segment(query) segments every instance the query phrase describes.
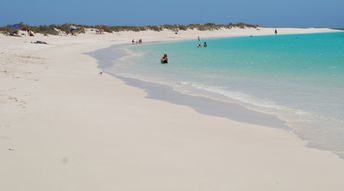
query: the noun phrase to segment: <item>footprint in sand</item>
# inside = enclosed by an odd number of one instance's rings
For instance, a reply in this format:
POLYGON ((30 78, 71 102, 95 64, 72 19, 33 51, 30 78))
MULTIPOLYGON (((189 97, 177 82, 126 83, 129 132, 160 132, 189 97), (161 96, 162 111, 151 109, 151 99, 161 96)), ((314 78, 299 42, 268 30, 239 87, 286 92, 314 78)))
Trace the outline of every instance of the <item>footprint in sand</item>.
POLYGON ((62 162, 63 164, 67 164, 69 161, 70 160, 66 157, 64 157, 63 159, 62 157, 62 162))
POLYGON ((16 97, 10 96, 9 95, 8 100, 12 100, 13 101, 18 102, 18 99, 16 97))

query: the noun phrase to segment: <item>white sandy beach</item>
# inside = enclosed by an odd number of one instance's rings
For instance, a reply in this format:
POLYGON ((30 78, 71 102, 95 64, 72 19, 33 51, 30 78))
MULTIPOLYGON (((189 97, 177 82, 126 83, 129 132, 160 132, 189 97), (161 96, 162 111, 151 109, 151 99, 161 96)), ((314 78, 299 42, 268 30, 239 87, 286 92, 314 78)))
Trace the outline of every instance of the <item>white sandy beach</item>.
MULTIPOLYGON (((0 190, 7 191, 111 191, 115 190, 128 191, 190 191, 194 190, 205 191, 251 190, 262 191, 300 190, 305 191, 340 191, 344 189, 344 161, 333 153, 304 147, 306 143, 288 131, 232 121, 228 119, 204 115, 196 112, 192 108, 146 98, 146 93, 139 89, 126 85, 120 80, 107 74, 98 75, 97 61, 85 53, 116 44, 130 43, 132 39, 142 38, 144 42, 177 40, 201 38, 259 35, 271 35, 275 29, 263 28, 261 30, 251 29, 237 29, 213 31, 182 31, 177 35, 170 31, 121 32, 112 34, 97 35, 92 31, 76 36, 62 36, 8 37, 0 34, 0 190), (46 41, 49 45, 31 44, 36 40, 46 41)), ((292 34, 326 32, 331 32, 331 29, 278 29, 279 34, 292 34)))

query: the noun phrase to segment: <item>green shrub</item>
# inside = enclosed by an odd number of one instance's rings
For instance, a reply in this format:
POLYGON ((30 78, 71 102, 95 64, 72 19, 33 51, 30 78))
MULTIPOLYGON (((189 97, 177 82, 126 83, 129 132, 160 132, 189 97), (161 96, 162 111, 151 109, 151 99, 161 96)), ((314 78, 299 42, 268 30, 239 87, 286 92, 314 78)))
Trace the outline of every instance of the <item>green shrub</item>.
POLYGON ((196 29, 201 31, 214 30, 218 30, 222 28, 226 28, 229 29, 234 27, 241 28, 256 28, 260 25, 245 24, 247 23, 235 23, 237 24, 230 23, 226 25, 220 24, 210 23, 200 24, 178 25, 163 25, 159 26, 155 25, 143 26, 118 26, 98 25, 94 26, 84 25, 67 24, 57 25, 52 25, 30 26, 23 23, 19 23, 14 25, 7 25, 3 27, 0 27, 0 32, 5 33, 5 34, 18 32, 18 30, 31 30, 36 33, 41 33, 47 35, 57 35, 59 34, 58 30, 67 33, 67 34, 71 32, 71 26, 75 26, 77 29, 72 32, 79 33, 85 33, 85 28, 95 28, 104 30, 106 32, 113 33, 111 32, 132 31, 137 32, 149 30, 155 31, 159 32, 165 29, 173 31, 177 31, 182 30, 184 31, 190 29, 196 29))

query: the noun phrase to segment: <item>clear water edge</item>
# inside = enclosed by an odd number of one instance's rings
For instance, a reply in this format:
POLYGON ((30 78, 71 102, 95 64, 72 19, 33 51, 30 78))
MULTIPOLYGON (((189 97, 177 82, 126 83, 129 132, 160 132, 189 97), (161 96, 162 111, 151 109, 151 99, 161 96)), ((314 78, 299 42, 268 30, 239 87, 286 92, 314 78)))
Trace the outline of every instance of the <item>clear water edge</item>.
MULTIPOLYGON (((227 69, 234 70, 229 77, 225 76, 221 76, 221 72, 226 75, 227 70, 222 70, 223 59, 213 68, 201 66, 200 71, 192 71, 193 64, 183 62, 184 66, 172 67, 168 67, 156 63, 161 53, 168 52, 171 59, 173 56, 188 60, 193 59, 193 56, 199 57, 199 51, 203 56, 201 61, 196 59, 197 65, 208 63, 215 59, 211 49, 208 53, 204 53, 205 49, 199 50, 193 47, 181 53, 169 48, 169 46, 190 46, 198 43, 193 41, 178 42, 146 45, 145 46, 121 47, 120 50, 125 50, 125 54, 112 62, 111 66, 107 67, 105 71, 118 75, 166 85, 172 87, 176 90, 186 94, 209 97, 209 98, 229 102, 238 103, 243 106, 253 110, 270 114, 276 115, 288 125, 296 135, 308 142, 308 146, 323 150, 333 151, 341 157, 343 157, 344 145, 344 123, 341 112, 339 107, 338 115, 323 115, 307 108, 299 108, 294 105, 276 103, 273 96, 279 96, 282 94, 260 96, 261 92, 253 93, 237 88, 234 84, 239 84, 243 86, 257 87, 274 91, 280 90, 275 87, 276 83, 268 84, 265 80, 269 80, 279 77, 285 78, 285 81, 281 80, 276 82, 289 84, 287 73, 292 72, 292 68, 283 65, 279 74, 268 75, 274 72, 273 66, 270 71, 254 63, 249 63, 255 60, 261 61, 268 66, 274 59, 262 57, 258 58, 253 56, 252 60, 241 60, 246 56, 240 55, 242 50, 236 46, 232 47, 240 49, 232 59, 236 60, 234 66, 227 69), (245 63, 242 71, 234 69, 241 63, 245 63), (253 77, 254 81, 246 80, 253 77), (179 70, 177 73, 170 72, 172 71, 179 70), (234 80, 228 80, 228 78, 233 78, 234 75, 234 80), (189 57, 185 59, 185 54, 189 57)), ((339 65, 331 66, 329 70, 322 72, 329 72, 332 68, 334 72, 329 75, 335 78, 324 83, 321 78, 311 77, 321 70, 321 62, 329 62, 320 55, 325 53, 315 53, 320 56, 316 59, 311 56, 307 59, 302 58, 302 54, 310 54, 306 51, 294 56, 306 60, 313 60, 313 65, 299 68, 297 72, 304 70, 309 73, 308 78, 302 82, 323 83, 320 87, 321 90, 328 91, 325 87, 331 83, 339 80, 339 83, 332 87, 327 88, 336 90, 337 96, 342 97, 344 90, 343 81, 344 61, 344 43, 339 43, 338 55, 337 60, 339 65)), ((324 95, 320 95, 319 99, 330 99, 335 103, 328 103, 329 105, 338 103, 342 104, 340 100, 329 98, 324 95)), ((308 85, 308 89, 300 91, 300 89, 293 89, 301 92, 306 91, 312 91, 312 84, 300 84, 299 86, 303 88, 308 85)), ((307 35, 291 35, 285 37, 291 37, 296 39, 303 38, 307 38, 307 35)), ((213 39, 208 41, 210 47, 216 43, 215 41, 227 40, 229 39, 213 39)), ((298 82, 297 78, 302 81, 302 72, 297 75, 292 75, 293 79, 298 82)), ((237 41, 241 39, 245 41, 251 38, 230 38, 229 41, 237 41)), ((268 49, 264 51, 274 54, 280 47, 275 47, 272 51, 268 49)), ((181 61, 170 59, 172 63, 166 66, 172 66, 181 61)), ((318 99, 313 99, 308 104, 317 104, 318 99)), ((255 55, 255 49, 250 46, 249 51, 254 53, 249 56, 255 55)), ((332 35, 330 34, 318 34, 312 37, 317 38, 322 35, 332 35)), ((287 57, 291 56, 282 51, 281 54, 287 57)), ((254 37, 257 38, 277 38, 275 37, 254 37)), ((318 46, 322 46, 320 42, 315 42, 318 46)), ((303 50, 307 48, 300 46, 299 49, 303 50)), ((281 47, 288 46, 289 41, 281 47)), ((219 47, 227 51, 226 47, 219 47)), ((294 101, 292 96, 290 102, 294 101)), ((214 51, 220 51, 215 48, 214 51)), ((328 77, 327 74, 322 77, 328 77)), ((261 39, 258 39, 258 44, 261 39)))

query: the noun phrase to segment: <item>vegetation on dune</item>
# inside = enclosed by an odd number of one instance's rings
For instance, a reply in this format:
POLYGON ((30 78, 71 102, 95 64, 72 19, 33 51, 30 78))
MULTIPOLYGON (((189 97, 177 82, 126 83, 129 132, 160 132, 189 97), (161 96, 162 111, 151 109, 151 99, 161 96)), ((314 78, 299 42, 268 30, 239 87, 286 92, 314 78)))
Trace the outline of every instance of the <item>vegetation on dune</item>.
POLYGON ((84 33, 86 28, 92 28, 100 30, 110 33, 114 32, 131 31, 137 32, 149 30, 156 31, 158 32, 164 30, 169 30, 177 32, 178 31, 184 31, 189 29, 194 30, 207 31, 211 31, 223 29, 238 28, 255 28, 259 27, 258 25, 246 24, 247 23, 225 24, 218 24, 212 23, 200 24, 178 25, 173 25, 169 24, 163 25, 136 26, 117 26, 99 25, 93 26, 72 24, 52 25, 30 26, 23 23, 19 23, 12 25, 7 25, 0 28, 0 32, 8 34, 18 33, 19 30, 27 31, 28 30, 46 35, 57 35, 61 33, 71 34, 80 33, 84 33))
POLYGON ((0 31, 3 33, 7 33, 10 34, 14 33, 18 33, 18 31, 31 31, 35 33, 40 33, 46 35, 58 35, 62 32, 66 33, 70 33, 71 31, 72 26, 74 26, 75 27, 74 32, 77 33, 83 33, 85 32, 85 28, 81 25, 68 24, 58 25, 50 25, 30 26, 23 23, 17 23, 19 24, 7 25, 3 27, 0 27, 0 31))

